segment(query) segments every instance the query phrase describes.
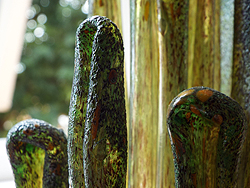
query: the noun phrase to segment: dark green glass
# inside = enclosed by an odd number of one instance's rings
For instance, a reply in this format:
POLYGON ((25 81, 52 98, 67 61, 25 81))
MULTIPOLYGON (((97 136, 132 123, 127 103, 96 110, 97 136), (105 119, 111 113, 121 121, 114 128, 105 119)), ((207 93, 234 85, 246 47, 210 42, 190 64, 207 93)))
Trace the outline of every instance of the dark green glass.
POLYGON ((76 34, 75 63, 74 75, 69 112, 68 142, 63 132, 40 120, 29 120, 19 123, 12 128, 8 135, 7 148, 15 177, 16 187, 44 187, 63 188, 68 186, 77 188, 92 187, 96 187, 126 187, 127 157, 127 134, 124 83, 124 55, 123 42, 120 31, 114 23, 106 17, 98 16, 93 16, 80 24, 76 34))
POLYGON ((15 178, 16 188, 29 188, 34 187, 39 188, 43 187, 48 188, 68 188, 68 184, 67 141, 66 137, 62 130, 58 129, 43 121, 35 119, 29 119, 21 122, 15 125, 9 132, 7 136, 7 145, 6 143, 7 150, 12 167, 15 178))
POLYGON ((238 169, 241 155, 242 145, 244 141, 246 129, 247 127, 245 115, 240 105, 231 98, 219 92, 209 88, 203 87, 195 87, 184 91, 174 98, 169 106, 167 117, 168 130, 171 141, 172 149, 174 157, 176 187, 181 188, 185 187, 189 188, 193 187, 196 188, 217 188, 221 187, 226 188, 233 187, 237 187, 238 169))

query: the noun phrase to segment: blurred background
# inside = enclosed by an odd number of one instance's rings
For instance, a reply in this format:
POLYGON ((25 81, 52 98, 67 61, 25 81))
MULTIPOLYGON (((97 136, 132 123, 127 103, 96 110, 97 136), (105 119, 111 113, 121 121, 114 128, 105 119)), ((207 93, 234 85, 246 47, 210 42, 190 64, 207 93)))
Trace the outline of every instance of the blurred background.
MULTIPOLYGON (((4 89, 14 84, 16 89, 10 88, 14 93, 9 92, 9 95, 13 95, 12 105, 8 100, 12 100, 12 98, 1 102, 0 125, 0 137, 6 137, 8 131, 13 125, 22 120, 29 118, 35 118, 42 119, 54 125, 64 126, 67 122, 67 117, 71 92, 72 78, 73 80, 74 58, 75 34, 77 26, 87 17, 88 6, 79 0, 33 0, 31 5, 26 12, 25 10, 27 25, 24 37, 20 37, 22 50, 21 58, 17 64, 14 64, 14 68, 17 75, 16 83, 6 83, 4 89), (4 103, 10 103, 7 107, 4 103)), ((15 23, 6 23, 13 26, 13 35, 21 31, 15 29, 15 23)), ((8 34, 8 44, 12 36, 8 34)), ((5 79, 1 79, 1 82, 9 82, 5 79)), ((0 5, 4 5, 4 1, 1 0, 0 5)), ((12 56, 19 53, 12 52, 12 56)), ((18 6, 15 2, 12 6, 18 6)), ((10 43, 10 48, 14 45, 10 43)), ((7 7, 12 9, 15 7, 7 7)), ((0 65, 4 63, 0 61, 0 65)))

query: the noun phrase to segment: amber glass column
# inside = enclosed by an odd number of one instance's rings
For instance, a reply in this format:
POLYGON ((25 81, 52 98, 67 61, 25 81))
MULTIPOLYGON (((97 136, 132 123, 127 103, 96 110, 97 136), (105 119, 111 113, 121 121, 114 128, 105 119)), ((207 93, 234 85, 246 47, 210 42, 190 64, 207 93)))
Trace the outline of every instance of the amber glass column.
POLYGON ((89 0, 89 17, 95 15, 105 16, 106 17, 113 21, 118 27, 121 32, 122 30, 121 12, 121 5, 120 0, 89 0))
POLYGON ((157 187, 174 187, 174 171, 173 156, 166 124, 166 117, 168 105, 177 94, 187 88, 187 55, 188 33, 188 0, 158 0, 158 20, 159 24, 158 28, 159 46, 159 103, 158 142, 158 153, 157 183, 157 187))
POLYGON ((154 188, 156 184, 157 154, 158 126, 158 109, 159 73, 158 39, 157 32, 157 5, 156 1, 138 0, 131 0, 131 70, 130 74, 131 78, 130 91, 130 110, 129 114, 130 118, 129 125, 129 150, 128 187, 135 188, 143 187, 148 188, 154 188))
POLYGON ((188 52, 188 87, 199 86, 205 86, 220 90, 220 0, 189 0, 189 24, 188 29, 189 33, 188 52))

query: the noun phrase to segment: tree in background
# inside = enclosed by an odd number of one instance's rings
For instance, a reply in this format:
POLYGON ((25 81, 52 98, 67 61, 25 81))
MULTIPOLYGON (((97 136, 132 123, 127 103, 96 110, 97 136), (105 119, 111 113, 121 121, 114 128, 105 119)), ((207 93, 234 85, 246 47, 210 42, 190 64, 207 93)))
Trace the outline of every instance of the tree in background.
POLYGON ((57 119, 60 114, 68 114, 69 103, 70 99, 74 67, 74 58, 75 36, 76 29, 81 22, 88 16, 81 11, 82 5, 80 0, 67 1, 65 0, 56 1, 44 0, 33 0, 32 6, 27 13, 28 20, 24 43, 19 72, 16 84, 12 110, 6 113, 0 115, 0 136, 5 137, 7 132, 7 130, 3 132, 3 125, 7 128, 22 120, 30 117, 42 119, 51 123, 57 126, 57 119))

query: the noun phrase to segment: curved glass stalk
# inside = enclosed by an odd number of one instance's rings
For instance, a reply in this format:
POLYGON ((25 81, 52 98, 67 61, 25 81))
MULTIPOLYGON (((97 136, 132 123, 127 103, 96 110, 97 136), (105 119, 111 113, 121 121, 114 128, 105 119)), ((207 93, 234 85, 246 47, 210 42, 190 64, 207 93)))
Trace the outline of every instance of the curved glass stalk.
POLYGON ((65 135, 62 130, 60 130, 43 121, 35 119, 31 119, 20 122, 13 127, 9 132, 7 136, 7 145, 6 143, 7 150, 10 160, 15 178, 16 187, 19 188, 27 187, 27 188, 31 187, 42 188, 40 187, 53 188, 68 188, 68 174, 67 151, 67 140, 65 135))
POLYGON ((177 96, 171 103, 168 110, 168 117, 167 121, 169 134, 171 142, 174 158, 176 187, 195 187, 199 188, 206 187, 212 188, 227 187, 237 187, 237 181, 238 177, 240 156, 247 126, 244 111, 238 103, 229 97, 219 92, 209 88, 203 87, 195 87, 184 91, 177 96))

